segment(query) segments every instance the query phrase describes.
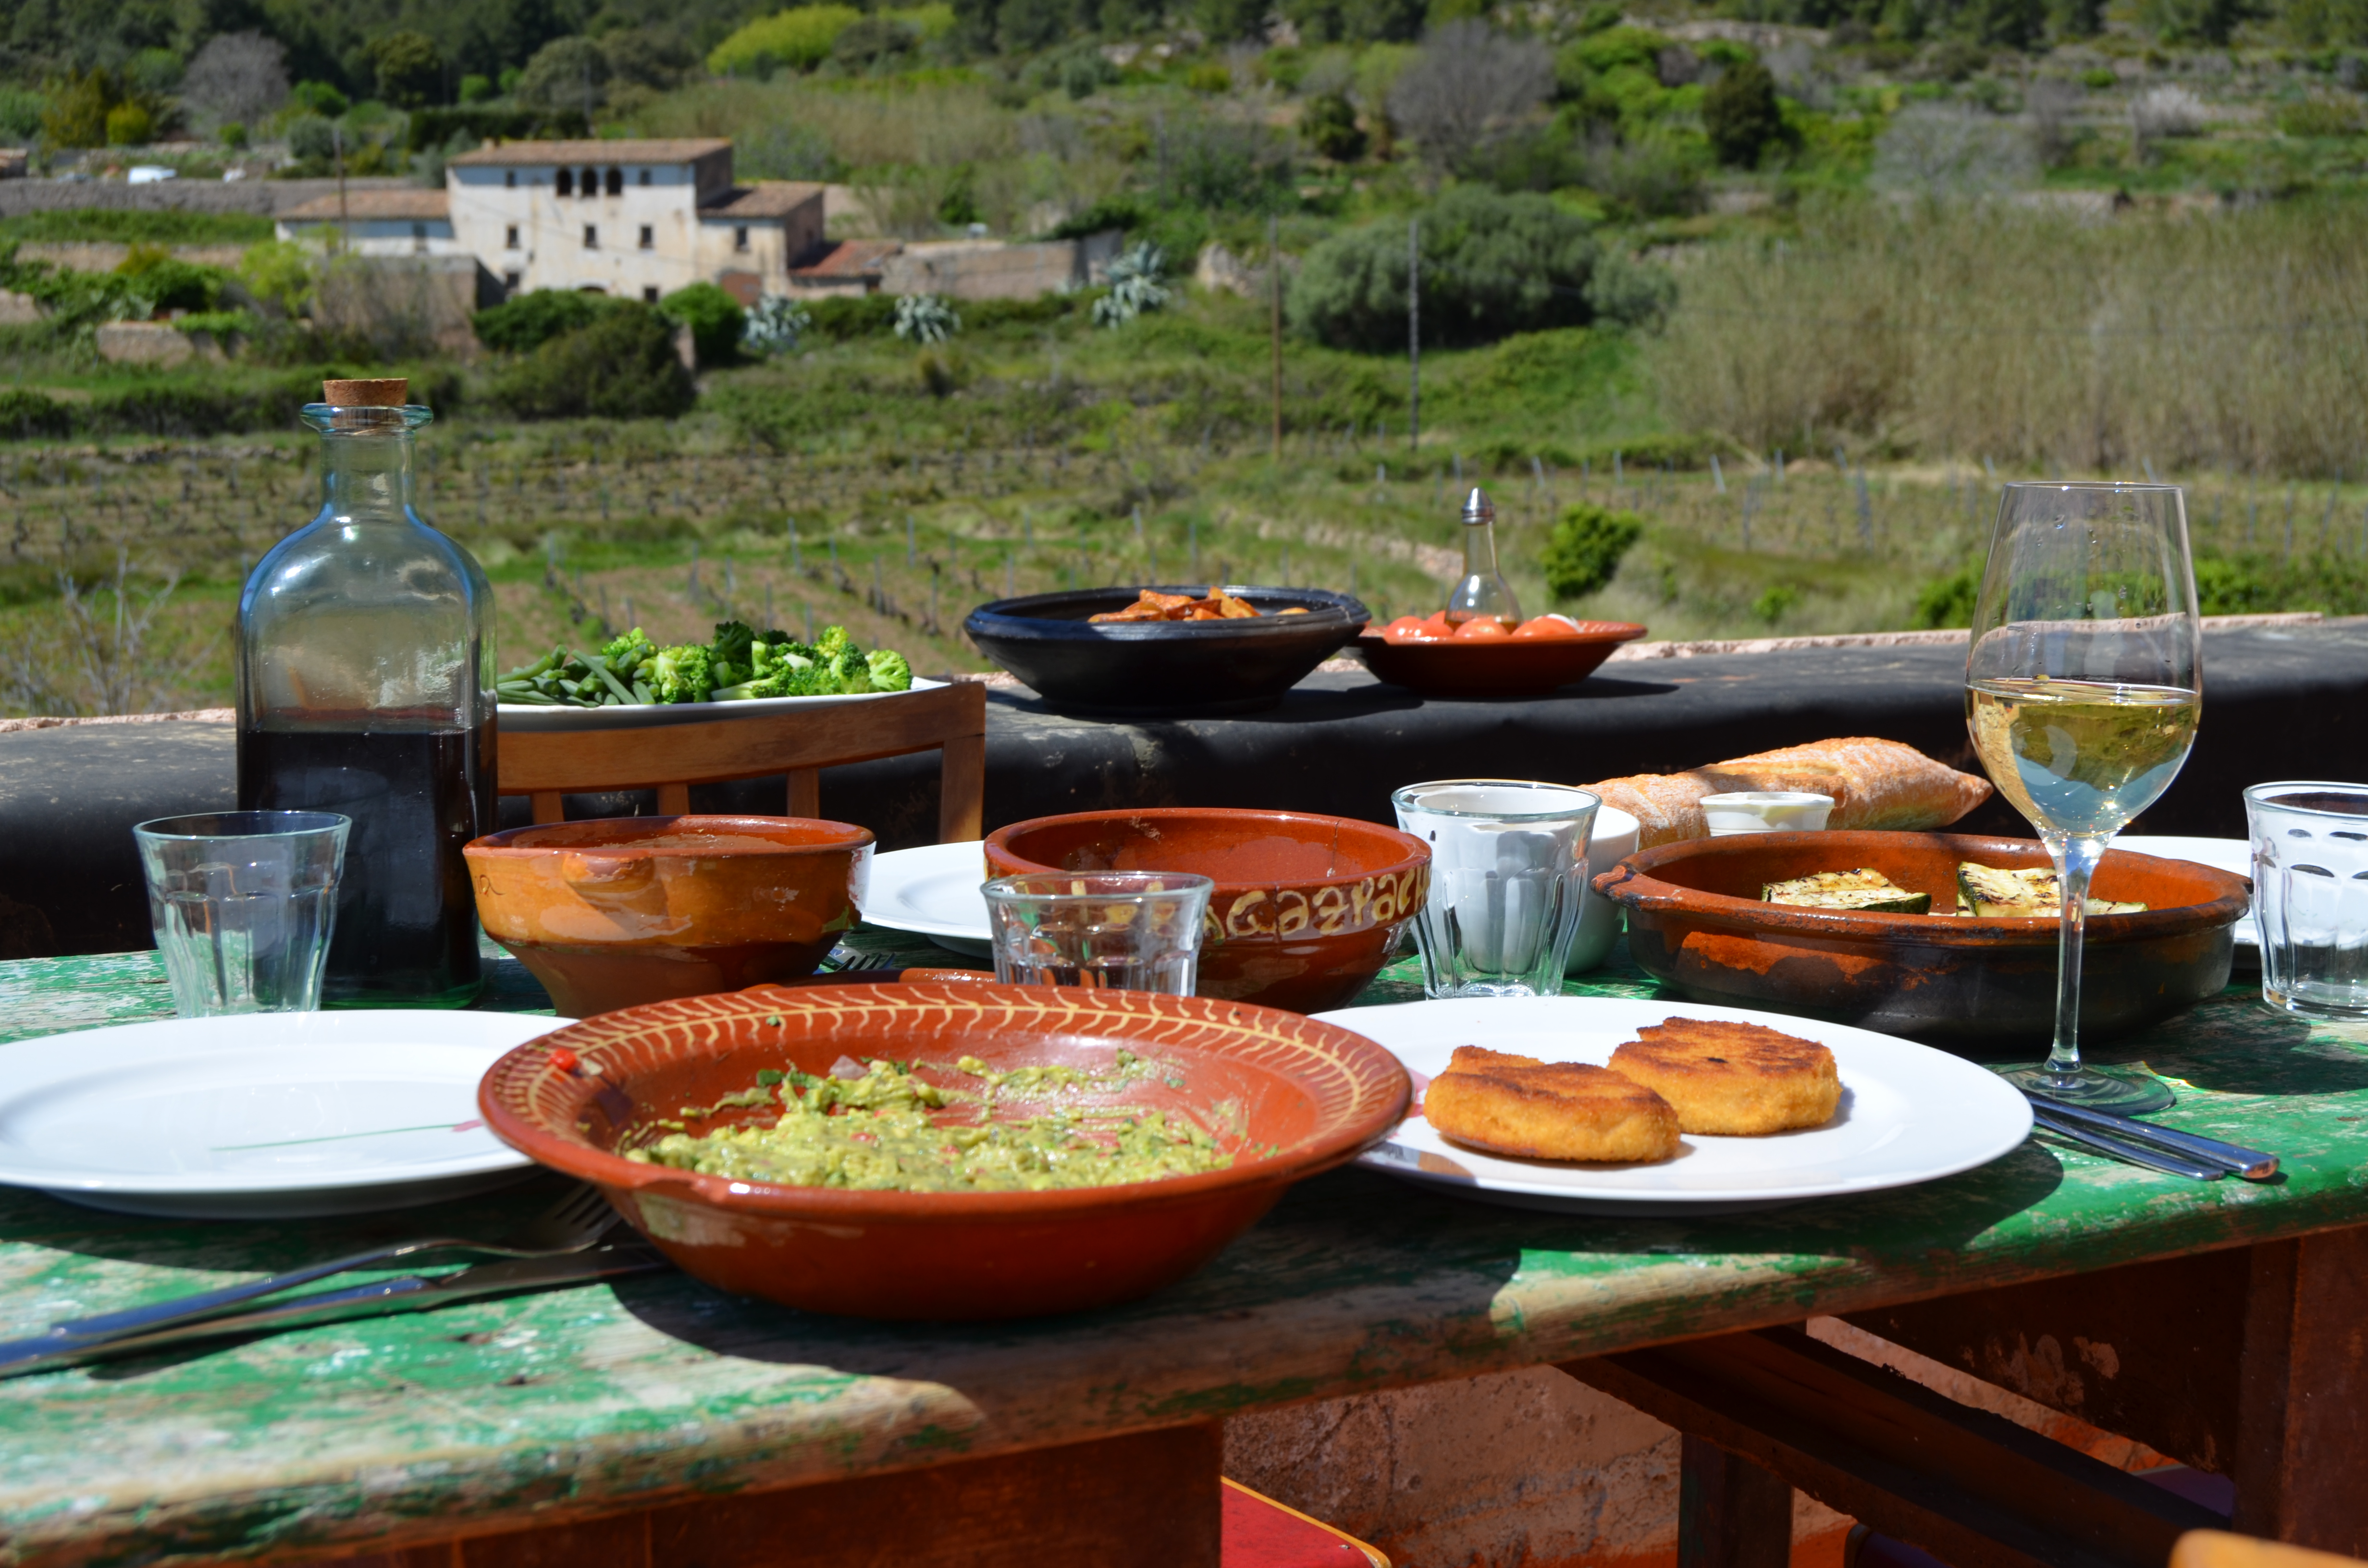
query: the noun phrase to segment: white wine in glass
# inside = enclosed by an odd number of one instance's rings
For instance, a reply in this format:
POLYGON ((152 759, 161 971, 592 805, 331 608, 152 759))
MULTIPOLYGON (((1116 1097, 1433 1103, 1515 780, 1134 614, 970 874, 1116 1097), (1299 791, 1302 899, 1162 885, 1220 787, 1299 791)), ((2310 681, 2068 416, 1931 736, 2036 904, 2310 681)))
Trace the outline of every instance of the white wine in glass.
POLYGON ((2001 793, 2033 824, 2057 870, 2063 898, 2054 1046, 2045 1063, 2007 1074, 2025 1090, 2077 1104, 2127 1112, 2161 1108, 2173 1100, 2168 1085, 2144 1070, 2100 1069, 2080 1061, 2078 1040, 2081 961, 2090 878, 2112 837, 2160 796, 2187 759, 2201 712, 2200 631, 2182 496, 2177 486, 2055 483, 2007 484, 1974 617, 1966 681, 1968 726, 1975 750, 2001 793))

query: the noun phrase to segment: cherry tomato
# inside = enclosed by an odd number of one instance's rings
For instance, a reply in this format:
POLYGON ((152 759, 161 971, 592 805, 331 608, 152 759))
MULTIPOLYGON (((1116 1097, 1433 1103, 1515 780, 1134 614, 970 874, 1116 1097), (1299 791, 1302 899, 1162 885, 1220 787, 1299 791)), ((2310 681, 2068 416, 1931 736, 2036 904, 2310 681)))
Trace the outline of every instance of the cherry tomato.
POLYGON ((1490 617, 1464 621, 1453 633, 1457 640, 1478 641, 1506 639, 1512 635, 1500 621, 1490 617))
POLYGON ((1423 624, 1419 618, 1407 615, 1397 618, 1380 629, 1381 634, 1393 640, 1412 633, 1423 624))
POLYGON ((1530 639, 1554 639, 1576 637, 1579 634, 1576 623, 1568 618, 1556 614, 1547 614, 1533 619, 1522 624, 1513 634, 1516 638, 1530 639))
POLYGON ((563 1047, 552 1050, 547 1059, 549 1065, 555 1071, 565 1073, 575 1073, 580 1064, 579 1058, 572 1050, 563 1047))

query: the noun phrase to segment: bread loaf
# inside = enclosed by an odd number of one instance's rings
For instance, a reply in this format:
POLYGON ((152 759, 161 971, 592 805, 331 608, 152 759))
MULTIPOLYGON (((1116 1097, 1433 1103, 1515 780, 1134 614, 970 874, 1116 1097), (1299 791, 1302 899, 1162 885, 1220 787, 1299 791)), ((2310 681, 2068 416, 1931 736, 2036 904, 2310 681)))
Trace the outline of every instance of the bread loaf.
POLYGON ((1739 757, 1672 775, 1633 776, 1586 786, 1611 805, 1638 817, 1641 848, 1709 835, 1701 801, 1704 795, 1751 790, 1791 790, 1827 794, 1836 801, 1827 825, 1833 829, 1927 830, 1953 824, 1993 792, 1989 780, 1949 767, 1900 743, 1865 736, 1828 740, 1739 757))

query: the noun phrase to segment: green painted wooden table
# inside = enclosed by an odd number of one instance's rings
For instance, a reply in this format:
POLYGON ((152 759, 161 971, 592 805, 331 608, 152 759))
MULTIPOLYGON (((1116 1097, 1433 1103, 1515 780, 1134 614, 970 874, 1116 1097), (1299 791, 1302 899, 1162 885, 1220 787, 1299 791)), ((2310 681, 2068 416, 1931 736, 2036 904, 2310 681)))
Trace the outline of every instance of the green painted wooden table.
MULTIPOLYGON (((871 1560, 892 1539, 905 1562, 1001 1561, 982 1541, 1025 1540, 1028 1562, 1098 1561, 1163 1530, 1162 1562, 1212 1561, 1216 1419, 1235 1413, 1848 1312, 1906 1341, 1966 1339, 1961 1360, 1993 1377, 2049 1335, 2040 1319, 2123 1294, 2141 1303, 2111 1373, 2064 1406, 2237 1478, 2241 1528, 2328 1543, 2355 1527, 2298 1476, 2300 1459, 2367 1404, 2352 1328, 2368 1308, 2368 1269, 2351 1228, 2368 1221, 2368 1046, 2266 1011, 2248 989, 2238 988, 2104 1055, 2145 1060, 2185 1086, 2167 1122, 2273 1149, 2285 1163, 2275 1183, 2192 1183, 2035 1142, 1982 1169, 1920 1187, 1762 1213, 1690 1221, 1586 1219, 1489 1208, 1349 1169, 1307 1182, 1197 1278, 1132 1307, 1065 1319, 975 1326, 881 1325, 801 1314, 660 1274, 0 1382, 0 1565, 159 1564, 393 1553, 407 1563, 730 1564, 871 1560), (2034 1321, 1915 1319, 1933 1299, 2008 1304, 2034 1321), (2044 1281, 2077 1274, 2093 1287, 2051 1307, 2044 1281)), ((419 1212, 359 1221, 215 1223, 131 1220, 0 1188, 0 1338, 427 1228, 419 1212)), ((153 953, 0 964, 0 1041, 170 1014, 153 953)), ((487 1232, 549 1199, 541 1177, 454 1218, 487 1232)), ((484 1005, 524 1011, 546 1005, 533 983, 503 959, 484 1005)), ((1575 990, 1606 996, 1656 994, 1620 957, 1575 990)), ((860 932, 865 962, 920 957, 882 933, 860 932)), ((1418 995, 1404 962, 1375 983, 1369 1003, 1418 995)))

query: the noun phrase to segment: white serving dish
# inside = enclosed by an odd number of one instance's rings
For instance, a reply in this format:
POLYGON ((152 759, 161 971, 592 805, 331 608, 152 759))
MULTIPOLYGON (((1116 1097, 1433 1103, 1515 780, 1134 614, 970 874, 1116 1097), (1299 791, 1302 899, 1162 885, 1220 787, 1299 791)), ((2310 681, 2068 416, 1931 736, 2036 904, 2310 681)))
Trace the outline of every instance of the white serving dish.
POLYGON ((1574 975, 1588 971, 1602 963, 1620 935, 1621 924, 1619 906, 1592 890, 1592 879, 1616 867, 1620 861, 1637 850, 1640 828, 1636 818, 1622 811, 1604 805, 1596 813, 1587 848, 1589 884, 1583 897, 1580 919, 1565 967, 1565 974, 1574 975))
POLYGON ((924 936, 940 947, 973 957, 988 957, 992 950, 988 915, 981 889, 985 878, 982 841, 958 841, 874 855, 871 861, 870 888, 861 904, 861 918, 873 925, 924 936))
POLYGON ((1700 801, 1711 837, 1765 832, 1824 830, 1835 803, 1833 798, 1820 793, 1795 791, 1738 791, 1706 795, 1700 801))
MULTIPOLYGON (((747 699, 743 701, 638 705, 588 708, 503 703, 497 708, 499 728, 511 733, 560 733, 594 730, 655 727, 768 714, 808 711, 846 704, 893 700, 907 692, 747 699)), ((915 676, 911 691, 939 688, 949 683, 915 676)))
POLYGON ((436 1010, 361 1010, 247 1015, 114 1026, 0 1045, 0 1183, 28 1187, 89 1207, 138 1214, 250 1220, 364 1212, 430 1203, 505 1184, 531 1170, 531 1161, 494 1138, 480 1121, 475 1095, 481 1076, 505 1051, 573 1020, 524 1014, 436 1010))
POLYGON ((1874 1191, 1938 1179, 1985 1165, 2020 1147, 2032 1125, 2029 1104, 2012 1085, 1983 1067, 1937 1050, 1868 1030, 1777 1014, 1680 1003, 1571 997, 1438 1000, 1335 1011, 1317 1017, 1370 1038, 1395 1054, 1416 1081, 1417 1105, 1394 1133, 1360 1156, 1359 1164, 1407 1180, 1501 1205, 1571 1212, 1622 1215, 1735 1211, 1874 1191), (1672 1017, 1752 1022, 1826 1045, 1835 1057, 1844 1093, 1836 1117, 1823 1127, 1759 1138, 1685 1135, 1680 1154, 1653 1165, 1596 1165, 1490 1155, 1447 1142, 1419 1114, 1420 1092, 1463 1044, 1546 1060, 1606 1065, 1615 1047, 1672 1017))

